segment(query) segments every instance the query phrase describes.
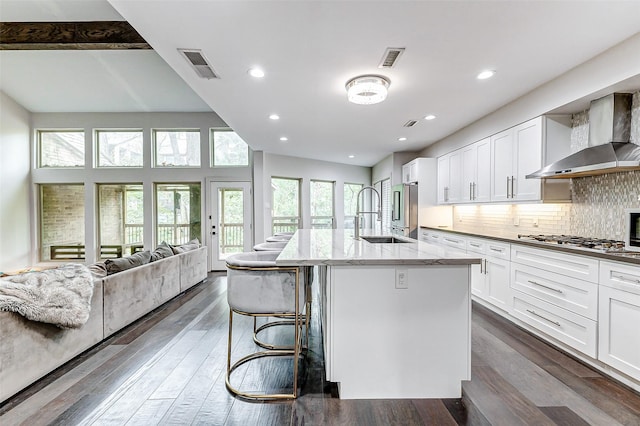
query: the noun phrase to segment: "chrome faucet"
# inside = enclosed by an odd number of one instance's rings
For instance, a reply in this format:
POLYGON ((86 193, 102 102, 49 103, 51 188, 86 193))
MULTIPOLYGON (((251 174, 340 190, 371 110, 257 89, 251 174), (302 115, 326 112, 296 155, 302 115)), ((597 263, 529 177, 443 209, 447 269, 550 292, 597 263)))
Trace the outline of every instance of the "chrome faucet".
POLYGON ((370 186, 365 186, 358 192, 356 197, 357 199, 356 215, 354 219, 354 238, 359 240, 360 236, 360 214, 377 214, 377 220, 380 221, 382 220, 381 209, 381 198, 380 194, 374 187, 370 186), (376 193, 378 197, 378 207, 377 211, 360 211, 360 195, 364 190, 369 189, 376 193))

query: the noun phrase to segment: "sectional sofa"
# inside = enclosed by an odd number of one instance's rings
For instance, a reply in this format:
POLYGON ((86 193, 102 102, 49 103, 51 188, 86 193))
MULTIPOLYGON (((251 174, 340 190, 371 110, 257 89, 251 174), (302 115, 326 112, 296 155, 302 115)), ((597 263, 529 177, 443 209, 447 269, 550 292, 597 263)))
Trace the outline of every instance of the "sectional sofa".
MULTIPOLYGON (((109 275, 94 275, 94 286, 89 319, 82 327, 75 329, 63 329, 51 324, 31 321, 14 312, 0 312, 0 403, 65 363, 206 278, 207 274, 207 247, 195 247, 188 250, 176 249, 176 254, 156 258, 151 262, 120 271, 113 269, 109 275)), ((117 266, 117 262, 107 262, 107 266, 117 266)))

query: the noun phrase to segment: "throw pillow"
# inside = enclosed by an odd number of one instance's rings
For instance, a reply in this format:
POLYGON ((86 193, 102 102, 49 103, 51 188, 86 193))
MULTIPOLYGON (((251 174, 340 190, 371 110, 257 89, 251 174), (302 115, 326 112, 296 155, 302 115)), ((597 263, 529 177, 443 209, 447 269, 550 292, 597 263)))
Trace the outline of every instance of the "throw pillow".
POLYGON ((174 255, 174 253, 170 245, 167 243, 163 241, 163 242, 159 244, 157 248, 151 253, 151 257, 150 260, 151 262, 174 255))
POLYGON ((179 254, 188 251, 196 249, 200 247, 200 243, 198 239, 196 238, 188 242, 179 246, 171 246, 171 248, 174 254, 179 254))
POLYGON ((106 270, 107 268, 107 274, 110 275, 130 269, 139 266, 149 263, 151 256, 150 251, 144 251, 142 252, 138 252, 130 256, 114 259, 109 259, 105 260, 106 270))
POLYGON ((97 262, 95 263, 88 266, 88 267, 94 279, 98 279, 106 277, 108 275, 107 270, 105 263, 106 262, 97 262))

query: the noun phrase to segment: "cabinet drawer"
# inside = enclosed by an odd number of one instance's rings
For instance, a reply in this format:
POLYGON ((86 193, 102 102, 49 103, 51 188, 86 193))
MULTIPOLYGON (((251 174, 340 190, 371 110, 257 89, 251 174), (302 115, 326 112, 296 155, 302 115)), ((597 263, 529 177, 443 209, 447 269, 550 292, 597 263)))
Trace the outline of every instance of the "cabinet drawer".
POLYGON ((456 248, 462 250, 466 250, 466 240, 464 237, 460 237, 455 235, 448 234, 444 234, 441 239, 441 243, 448 246, 456 248))
POLYGON ((443 241, 444 233, 436 231, 428 231, 427 236, 427 241, 431 243, 438 244, 443 244, 443 241))
POLYGON ((480 254, 485 254, 486 252, 487 244, 487 240, 472 238, 468 238, 467 241, 466 250, 469 252, 480 254))
POLYGON ((511 260, 514 262, 579 279, 595 283, 599 282, 598 281, 599 260, 583 256, 568 254, 554 250, 549 250, 533 248, 514 244, 511 247, 511 260))
POLYGON ((513 306, 511 312, 513 316, 544 333, 589 356, 595 358, 597 351, 597 322, 571 312, 516 290, 513 290, 513 306))
POLYGON ((593 320, 597 320, 598 302, 598 284, 561 275, 524 265, 511 263, 511 287, 522 292, 593 320))
POLYGON ((640 266, 635 266, 628 264, 624 264, 612 262, 600 261, 600 284, 603 285, 636 294, 640 294, 640 266))
POLYGON ((510 254, 511 256, 510 248, 510 244, 491 240, 487 240, 486 244, 485 255, 488 257, 492 257, 501 259, 506 260, 510 260, 510 254))

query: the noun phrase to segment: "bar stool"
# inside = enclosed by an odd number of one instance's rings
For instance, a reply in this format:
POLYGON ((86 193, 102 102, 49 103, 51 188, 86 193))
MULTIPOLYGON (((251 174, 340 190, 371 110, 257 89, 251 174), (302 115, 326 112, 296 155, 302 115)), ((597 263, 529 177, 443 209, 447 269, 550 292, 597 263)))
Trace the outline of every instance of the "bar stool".
POLYGON ((229 320, 226 387, 232 394, 248 400, 263 401, 286 399, 295 399, 297 395, 298 364, 302 349, 301 329, 303 325, 304 311, 306 303, 305 286, 301 285, 300 269, 296 267, 281 267, 276 265, 275 260, 280 253, 272 251, 237 253, 227 258, 227 298, 230 309, 229 320), (231 364, 233 317, 234 313, 254 317, 263 317, 276 316, 292 320, 294 325, 294 341, 292 346, 286 349, 271 349, 251 353, 231 364), (293 356, 293 393, 253 393, 241 391, 230 384, 231 373, 240 366, 250 361, 267 356, 293 356))
POLYGON ((287 243, 286 241, 281 241, 277 242, 268 242, 256 244, 253 248, 254 251, 275 251, 279 252, 283 250, 287 243))
POLYGON ((292 237, 294 234, 294 232, 277 232, 272 235, 274 236, 288 236, 292 237))
POLYGON ((264 241, 269 242, 287 242, 293 237, 290 235, 274 235, 269 237, 264 241))

